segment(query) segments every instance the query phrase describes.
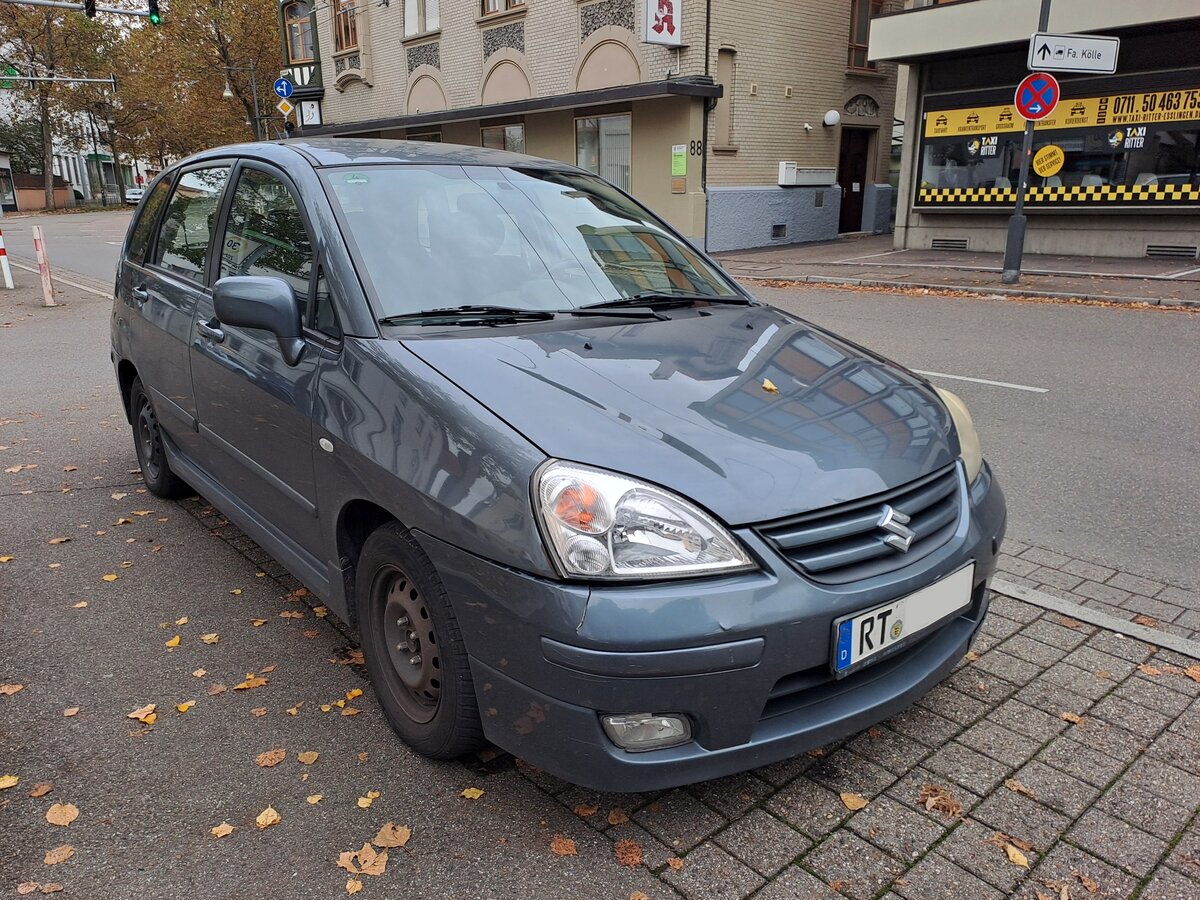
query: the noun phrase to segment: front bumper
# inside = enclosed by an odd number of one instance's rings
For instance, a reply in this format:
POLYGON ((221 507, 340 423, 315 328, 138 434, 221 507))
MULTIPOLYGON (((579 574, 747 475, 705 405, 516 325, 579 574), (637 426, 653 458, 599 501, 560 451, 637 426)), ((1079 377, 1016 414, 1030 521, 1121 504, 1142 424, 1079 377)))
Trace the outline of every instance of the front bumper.
POLYGON ((686 784, 772 763, 856 732, 906 708, 945 677, 968 649, 987 611, 987 587, 1007 522, 1002 490, 986 469, 964 497, 969 507, 952 539, 919 563, 851 585, 819 585, 805 579, 750 530, 736 532, 762 563, 761 571, 738 576, 648 585, 591 587, 548 581, 498 566, 427 535, 417 535, 444 580, 467 646, 487 739, 531 763, 577 784, 607 791, 642 791, 686 784), (975 568, 969 609, 885 659, 837 681, 829 671, 833 620, 912 593, 974 561, 975 568), (600 713, 683 713, 691 720, 694 740, 681 746, 641 753, 622 751, 603 734, 600 713))

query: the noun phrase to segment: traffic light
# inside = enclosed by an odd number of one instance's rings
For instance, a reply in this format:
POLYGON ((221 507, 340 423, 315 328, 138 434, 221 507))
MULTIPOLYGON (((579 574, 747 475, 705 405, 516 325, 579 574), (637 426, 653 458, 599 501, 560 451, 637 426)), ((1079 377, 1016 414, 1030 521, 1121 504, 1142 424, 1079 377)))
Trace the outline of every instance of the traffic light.
POLYGON ((83 0, 85 16, 90 19, 94 19, 96 15, 96 0, 83 0))
POLYGON ((156 26, 160 25, 162 21, 162 17, 160 13, 158 0, 148 0, 149 17, 148 17, 151 24, 156 26))

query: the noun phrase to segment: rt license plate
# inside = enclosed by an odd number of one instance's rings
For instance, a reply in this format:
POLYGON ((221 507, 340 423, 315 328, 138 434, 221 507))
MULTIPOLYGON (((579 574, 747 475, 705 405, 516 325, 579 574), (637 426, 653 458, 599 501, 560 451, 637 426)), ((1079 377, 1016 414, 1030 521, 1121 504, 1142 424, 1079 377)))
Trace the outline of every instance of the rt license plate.
POLYGON ((873 658, 899 644, 904 643, 967 608, 970 604, 974 567, 972 563, 941 580, 901 599, 866 611, 835 620, 833 630, 833 673, 841 677, 869 663, 873 658))

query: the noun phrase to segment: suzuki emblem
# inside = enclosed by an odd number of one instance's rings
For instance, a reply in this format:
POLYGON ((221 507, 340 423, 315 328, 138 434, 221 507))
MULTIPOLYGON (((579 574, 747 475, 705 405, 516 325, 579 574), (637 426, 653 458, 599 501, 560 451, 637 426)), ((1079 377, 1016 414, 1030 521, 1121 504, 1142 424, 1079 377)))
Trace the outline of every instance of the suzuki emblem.
POLYGON ((889 533, 882 541, 887 545, 901 552, 907 552, 917 535, 907 526, 910 517, 885 504, 882 515, 876 526, 889 533))

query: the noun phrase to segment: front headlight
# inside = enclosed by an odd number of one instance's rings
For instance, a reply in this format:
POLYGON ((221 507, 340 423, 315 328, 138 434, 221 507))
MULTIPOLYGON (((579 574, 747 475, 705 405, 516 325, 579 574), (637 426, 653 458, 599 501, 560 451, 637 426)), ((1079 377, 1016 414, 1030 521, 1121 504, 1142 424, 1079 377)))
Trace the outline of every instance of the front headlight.
POLYGON ((711 517, 687 501, 667 491, 632 478, 577 464, 549 461, 534 476, 534 502, 558 568, 566 576, 590 579, 637 579, 686 577, 752 569, 756 566, 737 540, 711 517))
POLYGON ((978 434, 969 411, 963 400, 955 394, 947 390, 936 388, 938 394, 947 407, 953 420, 960 444, 960 453, 964 463, 969 484, 974 482, 982 467, 982 454, 978 434))

